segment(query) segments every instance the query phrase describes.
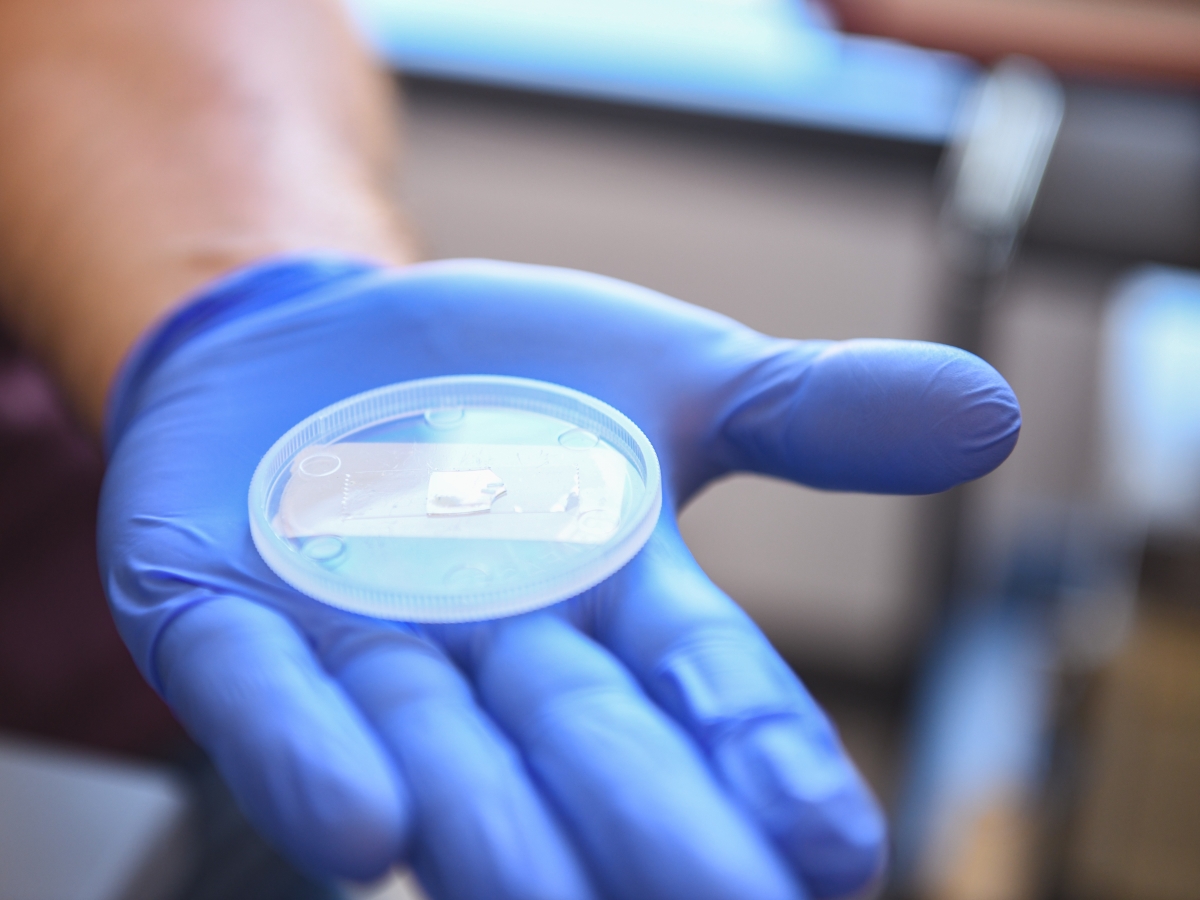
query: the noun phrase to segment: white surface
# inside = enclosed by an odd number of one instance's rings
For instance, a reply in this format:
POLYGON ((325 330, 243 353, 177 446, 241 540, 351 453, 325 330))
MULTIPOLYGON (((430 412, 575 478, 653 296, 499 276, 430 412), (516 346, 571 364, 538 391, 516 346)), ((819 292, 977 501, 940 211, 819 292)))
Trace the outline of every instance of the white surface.
POLYGON ((167 897, 188 864, 187 843, 188 800, 184 789, 168 771, 156 766, 115 760, 0 736, 0 897, 4 900, 156 900, 167 897))

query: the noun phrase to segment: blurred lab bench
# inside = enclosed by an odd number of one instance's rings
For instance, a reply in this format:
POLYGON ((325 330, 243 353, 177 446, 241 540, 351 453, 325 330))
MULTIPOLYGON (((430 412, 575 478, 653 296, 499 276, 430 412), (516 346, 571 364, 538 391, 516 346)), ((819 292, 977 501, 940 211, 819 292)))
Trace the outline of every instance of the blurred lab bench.
POLYGON ((0 735, 0 896, 6 900, 154 900, 174 896, 192 863, 191 799, 176 773, 163 766, 122 760, 0 735))
POLYGON ((244 820, 227 791, 218 784, 215 772, 198 758, 169 764, 0 733, 0 900, 289 900, 426 900, 412 873, 399 868, 372 884, 328 884, 312 881, 284 864, 244 820))

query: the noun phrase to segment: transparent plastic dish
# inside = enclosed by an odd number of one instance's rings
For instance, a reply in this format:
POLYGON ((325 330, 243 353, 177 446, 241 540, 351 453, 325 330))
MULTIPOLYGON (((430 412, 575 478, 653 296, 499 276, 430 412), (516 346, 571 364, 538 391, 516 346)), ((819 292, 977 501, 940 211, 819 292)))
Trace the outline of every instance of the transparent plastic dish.
POLYGON ((451 622, 494 618, 539 608, 579 594, 616 572, 642 548, 658 520, 662 499, 660 468, 653 446, 632 421, 612 407, 581 392, 534 380, 495 376, 456 376, 405 382, 362 393, 329 406, 293 427, 266 453, 252 477, 249 496, 250 529, 259 554, 282 579, 309 596, 344 609, 381 618, 419 622, 451 622))

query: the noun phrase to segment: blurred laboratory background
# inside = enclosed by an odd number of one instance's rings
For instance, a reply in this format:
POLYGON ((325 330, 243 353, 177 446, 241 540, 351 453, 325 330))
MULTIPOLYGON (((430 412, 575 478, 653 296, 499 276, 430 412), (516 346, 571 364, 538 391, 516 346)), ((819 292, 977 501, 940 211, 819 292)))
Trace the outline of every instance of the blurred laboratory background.
MULTIPOLYGON (((704 569, 755 618, 826 708, 892 817, 894 855, 884 897, 938 900, 1194 900, 1200 896, 1200 5, 1188 0, 657 0, 352 0, 361 31, 403 85, 406 155, 396 191, 432 257, 489 257, 586 269, 646 285, 784 337, 945 340, 978 353, 1004 373, 1021 400, 1025 425, 1012 459, 984 480, 938 497, 904 498, 831 494, 743 475, 710 486, 682 515, 683 532, 704 569)), ((2 810, 29 794, 30 772, 58 788, 68 839, 95 842, 78 823, 125 788, 132 799, 107 833, 124 868, 80 898, 168 897, 188 876, 186 824, 197 817, 186 790, 157 768, 67 751, 58 769, 16 738, 0 745, 0 855, 22 852, 2 810)), ((346 889, 353 897, 418 897, 416 886, 400 877, 382 886, 346 889)))

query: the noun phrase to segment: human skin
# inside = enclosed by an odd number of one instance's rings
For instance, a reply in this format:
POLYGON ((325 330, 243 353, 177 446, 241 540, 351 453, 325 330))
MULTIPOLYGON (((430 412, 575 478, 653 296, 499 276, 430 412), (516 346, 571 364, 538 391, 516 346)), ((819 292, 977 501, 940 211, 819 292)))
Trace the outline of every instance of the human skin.
POLYGON ((922 46, 955 51, 991 63, 1011 54, 1029 55, 1064 73, 1190 85, 1200 83, 1200 6, 1169 0, 1120 0, 1104 2, 1080 2, 1076 0, 831 0, 830 4, 844 29, 895 38, 922 46))
POLYGON ((313 249, 339 250, 399 265, 416 259, 414 246, 390 197, 399 146, 391 84, 360 49, 337 0, 6 0, 0 4, 0 231, 0 317, 6 327, 47 365, 82 420, 98 435, 108 386, 131 345, 164 311, 216 276, 267 255, 313 249))

